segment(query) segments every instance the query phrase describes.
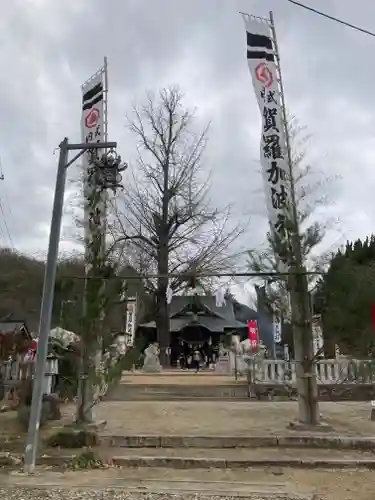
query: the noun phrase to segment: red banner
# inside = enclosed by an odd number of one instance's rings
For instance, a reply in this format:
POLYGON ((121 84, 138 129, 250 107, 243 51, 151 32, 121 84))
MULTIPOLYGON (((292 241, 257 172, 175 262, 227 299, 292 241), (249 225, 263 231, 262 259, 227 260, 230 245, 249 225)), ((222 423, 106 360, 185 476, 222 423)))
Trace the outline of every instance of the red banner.
POLYGON ((372 307, 372 322, 374 330, 375 332, 375 303, 372 307))
POLYGON ((250 320, 252 321, 248 321, 248 334, 252 349, 257 352, 259 345, 259 334, 258 330, 257 321, 255 320, 250 320))

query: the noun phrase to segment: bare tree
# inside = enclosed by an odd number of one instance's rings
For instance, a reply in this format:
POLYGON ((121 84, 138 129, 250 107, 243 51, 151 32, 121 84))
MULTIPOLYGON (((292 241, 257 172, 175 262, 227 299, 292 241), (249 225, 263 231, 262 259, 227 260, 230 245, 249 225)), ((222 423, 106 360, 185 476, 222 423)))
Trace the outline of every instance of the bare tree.
MULTIPOLYGON (((323 268, 329 257, 329 252, 316 252, 317 248, 323 242, 328 230, 336 224, 337 220, 330 218, 323 220, 318 217, 318 210, 329 205, 329 189, 337 178, 336 176, 330 177, 316 169, 306 161, 307 149, 310 137, 298 123, 297 119, 293 117, 289 120, 288 126, 291 143, 292 155, 292 166, 294 182, 298 224, 300 232, 302 259, 304 267, 309 271, 317 271, 323 268)), ((276 272, 280 271, 282 260, 289 260, 288 256, 294 251, 287 245, 282 246, 273 233, 268 233, 264 250, 248 250, 248 264, 251 271, 256 272, 276 272)), ((267 295, 270 303, 275 304, 278 310, 285 314, 289 309, 287 276, 281 277, 269 281, 267 295)), ((309 281, 316 279, 312 277, 309 281)))
POLYGON ((170 281, 169 285, 175 292, 186 284, 186 274, 193 275, 202 272, 217 272, 233 264, 232 245, 241 232, 240 226, 231 227, 229 206, 222 211, 211 208, 209 196, 209 176, 203 175, 201 159, 207 140, 207 127, 197 135, 193 128, 194 115, 182 105, 183 96, 177 87, 160 90, 158 95, 148 93, 145 105, 133 107, 133 116, 129 121, 129 125, 137 140, 138 154, 137 163, 132 182, 126 188, 122 199, 115 206, 113 227, 117 238, 117 245, 127 241, 128 254, 134 266, 142 271, 155 272, 161 275, 156 281, 148 280, 147 285, 155 294, 157 335, 163 351, 170 343, 168 309, 166 295, 168 284, 167 273, 185 274, 170 281))

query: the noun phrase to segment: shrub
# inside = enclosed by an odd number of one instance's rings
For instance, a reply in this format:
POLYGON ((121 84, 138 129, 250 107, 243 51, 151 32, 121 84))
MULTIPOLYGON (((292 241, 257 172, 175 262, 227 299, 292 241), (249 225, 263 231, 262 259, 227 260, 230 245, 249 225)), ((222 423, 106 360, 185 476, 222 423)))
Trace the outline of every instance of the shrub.
POLYGON ((72 449, 96 446, 99 444, 99 437, 97 433, 91 430, 75 429, 61 429, 47 439, 47 445, 51 447, 58 447, 72 449))
POLYGON ((72 458, 71 464, 71 468, 75 469, 88 469, 99 468, 103 467, 103 462, 97 454, 90 449, 89 449, 76 456, 72 458))

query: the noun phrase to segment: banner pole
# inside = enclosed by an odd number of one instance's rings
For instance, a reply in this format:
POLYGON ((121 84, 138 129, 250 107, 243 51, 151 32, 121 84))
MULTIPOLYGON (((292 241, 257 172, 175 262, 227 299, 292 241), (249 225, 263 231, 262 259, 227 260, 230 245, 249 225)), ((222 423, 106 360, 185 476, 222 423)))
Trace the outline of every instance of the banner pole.
POLYGON ((281 106, 283 117, 288 163, 289 167, 292 213, 293 232, 290 238, 292 246, 294 259, 291 263, 291 269, 296 272, 289 276, 292 317, 292 325, 296 366, 299 415, 299 423, 310 425, 318 425, 320 418, 318 403, 318 391, 314 365, 312 325, 310 312, 307 280, 304 274, 303 258, 300 239, 293 167, 290 139, 287 121, 284 90, 276 31, 274 21, 273 12, 269 11, 269 15, 279 81, 281 106))
POLYGON ((104 142, 108 142, 108 60, 106 56, 104 58, 104 64, 103 68, 104 74, 104 87, 103 91, 104 97, 104 142))
MULTIPOLYGON (((84 196, 85 258, 85 290, 83 300, 84 336, 89 335, 90 322, 95 322, 97 318, 88 317, 88 313, 91 308, 88 302, 93 286, 88 278, 94 276, 97 271, 98 262, 104 255, 105 228, 103 226, 105 220, 106 200, 106 191, 100 192, 97 178, 93 173, 93 160, 91 156, 86 155, 83 163, 84 171, 84 196)), ((107 129, 106 88, 107 61, 105 57, 103 66, 82 86, 83 99, 82 106, 82 142, 94 142, 99 137, 104 137, 104 144, 108 136, 107 129), (85 123, 85 116, 96 112, 97 120, 95 124, 85 123), (96 94, 92 94, 95 90, 96 94)), ((91 338, 85 338, 82 342, 80 374, 77 402, 77 421, 90 421, 94 418, 91 404, 92 394, 92 381, 88 379, 88 373, 91 369, 91 357, 95 356, 94 364, 96 369, 101 361, 98 348, 93 353, 93 343, 91 338), (90 349, 90 356, 87 350, 90 349)), ((102 157, 102 153, 108 151, 108 146, 100 150, 96 149, 95 156, 99 161, 102 157)), ((102 291, 98 292, 101 296, 102 291)), ((97 315, 102 316, 101 312, 97 315)))
POLYGON ((296 205, 295 186, 293 171, 293 165, 289 132, 288 127, 285 98, 283 81, 281 67, 280 57, 273 13, 271 10, 269 13, 269 19, 272 35, 278 75, 280 90, 281 109, 283 117, 286 146, 290 180, 290 185, 292 205, 292 211, 293 223, 295 227, 294 230, 297 235, 299 234, 298 221, 298 217, 296 205))
MULTIPOLYGON (((108 60, 106 56, 104 58, 103 74, 104 72, 103 85, 103 109, 104 113, 103 120, 103 124, 104 142, 107 142, 108 138, 108 60)), ((109 195, 105 190, 102 194, 102 207, 103 209, 101 226, 102 230, 102 237, 101 250, 103 258, 104 258, 106 250, 106 240, 107 222, 107 218, 109 195)), ((107 153, 107 148, 104 152, 107 153)))

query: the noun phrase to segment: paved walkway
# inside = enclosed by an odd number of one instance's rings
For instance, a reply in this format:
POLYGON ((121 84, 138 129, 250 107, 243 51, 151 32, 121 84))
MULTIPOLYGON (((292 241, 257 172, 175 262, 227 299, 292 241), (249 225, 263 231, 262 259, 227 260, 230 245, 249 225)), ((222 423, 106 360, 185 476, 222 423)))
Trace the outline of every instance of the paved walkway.
MULTIPOLYGON (((135 402, 102 402, 95 410, 97 418, 107 420, 107 425, 104 431, 105 435, 153 435, 218 436, 253 436, 297 434, 287 428, 290 421, 297 419, 297 402, 207 402, 203 401, 191 402, 180 401, 172 402, 135 402)), ((328 435, 357 436, 371 437, 375 436, 375 422, 370 421, 370 403, 332 402, 322 402, 319 407, 326 423, 333 427, 333 431, 328 435)))

